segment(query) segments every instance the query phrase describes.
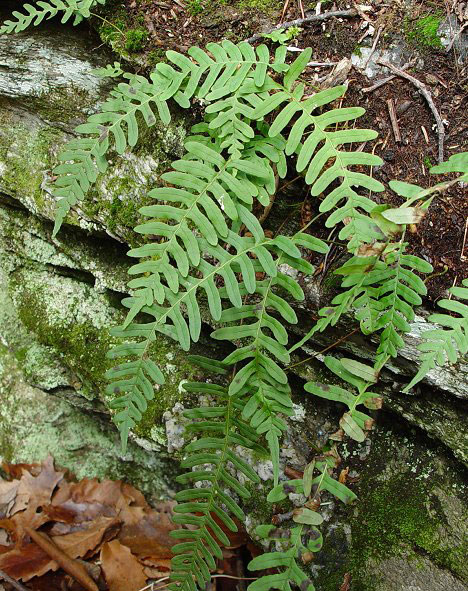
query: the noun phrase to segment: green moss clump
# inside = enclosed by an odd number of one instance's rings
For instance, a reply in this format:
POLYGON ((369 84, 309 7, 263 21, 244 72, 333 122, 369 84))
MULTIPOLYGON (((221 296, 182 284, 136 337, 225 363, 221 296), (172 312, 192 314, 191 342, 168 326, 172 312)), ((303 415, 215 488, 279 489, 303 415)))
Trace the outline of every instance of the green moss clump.
POLYGON ((407 39, 414 45, 427 49, 439 49, 443 47, 438 32, 442 20, 440 15, 430 14, 413 22, 406 19, 405 23, 406 35, 407 39))
POLYGON ((142 29, 131 29, 126 32, 125 49, 130 52, 133 53, 139 52, 143 50, 148 38, 148 32, 142 29))
POLYGON ((367 494, 360 492, 359 499, 360 514, 352 526, 352 546, 350 559, 352 564, 353 580, 360 583, 359 589, 363 591, 372 591, 375 587, 375 579, 370 583, 361 579, 366 565, 373 559, 384 559, 389 556, 427 553, 436 564, 460 575, 464 572, 463 546, 447 546, 443 533, 446 517, 438 497, 432 493, 432 485, 419 481, 406 474, 391 478, 388 482, 366 483, 369 490, 367 494))

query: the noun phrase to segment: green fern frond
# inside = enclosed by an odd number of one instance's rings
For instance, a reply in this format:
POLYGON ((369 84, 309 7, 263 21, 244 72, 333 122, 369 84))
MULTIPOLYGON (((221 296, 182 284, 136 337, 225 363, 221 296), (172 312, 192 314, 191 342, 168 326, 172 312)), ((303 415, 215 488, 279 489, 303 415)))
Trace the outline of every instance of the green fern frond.
POLYGON ((364 142, 378 137, 374 130, 358 129, 336 129, 337 124, 347 124, 354 121, 364 113, 364 109, 356 107, 334 109, 314 115, 315 110, 331 103, 345 94, 346 86, 340 86, 321 91, 309 97, 305 97, 305 84, 298 83, 293 87, 306 66, 312 51, 307 48, 290 67, 284 78, 283 85, 279 91, 271 93, 255 110, 253 117, 259 120, 286 103, 271 125, 269 133, 273 137, 291 124, 293 117, 298 116, 289 133, 286 148, 286 155, 298 153, 297 166, 298 172, 305 171, 305 180, 311 187, 311 194, 317 196, 327 191, 335 181, 339 181, 339 185, 329 192, 320 205, 320 211, 327 212, 334 210, 327 220, 326 225, 332 227, 339 223, 345 224, 339 235, 340 239, 349 241, 349 248, 353 251, 362 243, 377 239, 381 236, 367 215, 375 206, 374 201, 356 192, 355 187, 369 191, 380 192, 384 190, 383 185, 369 175, 355 171, 351 167, 372 166, 382 164, 382 160, 375 155, 363 152, 348 152, 343 150, 344 146, 357 142, 364 142), (301 139, 310 127, 310 132, 306 140, 301 139))
MULTIPOLYGON (((249 586, 248 591, 267 591, 274 589, 281 591, 291 591, 291 585, 296 585, 299 589, 307 591, 314 591, 315 587, 310 579, 302 570, 299 564, 309 561, 308 554, 320 551, 323 544, 322 533, 314 526, 322 524, 323 520, 321 514, 305 507, 293 510, 292 520, 299 525, 290 529, 282 529, 269 525, 261 525, 256 528, 256 532, 259 537, 276 543, 275 551, 266 553, 255 558, 248 565, 249 570, 263 570, 272 568, 279 569, 278 573, 261 577, 249 586), (278 551, 278 545, 283 547, 278 551)), ((309 496, 313 489, 315 499, 320 499, 321 492, 326 491, 348 505, 356 499, 356 495, 343 484, 334 479, 330 474, 334 464, 334 458, 321 456, 314 459, 304 473, 304 478, 282 482, 273 488, 268 495, 267 500, 272 503, 284 501, 291 492, 301 493, 309 496), (315 470, 320 473, 314 477, 315 470)))
MULTIPOLYGON (((146 408, 146 401, 153 398, 153 390, 147 387, 153 374, 146 375, 145 366, 148 348, 159 332, 177 341, 184 350, 188 350, 191 343, 198 340, 201 328, 201 316, 197 295, 200 289, 206 294, 211 314, 216 321, 222 317, 222 299, 228 299, 238 308, 242 306, 242 296, 248 293, 255 293, 263 289, 262 282, 256 281, 257 274, 276 275, 277 269, 272 254, 283 253, 287 261, 290 253, 296 253, 296 248, 291 241, 282 238, 266 239, 262 232, 251 238, 238 236, 230 231, 226 239, 235 249, 235 253, 229 253, 219 245, 210 245, 204 238, 196 237, 201 252, 205 252, 218 261, 215 265, 201 258, 197 271, 201 276, 178 277, 184 290, 176 293, 169 287, 163 286, 165 306, 154 303, 144 306, 141 311, 153 317, 153 321, 145 323, 127 323, 110 331, 114 336, 125 339, 138 339, 112 349, 108 355, 112 358, 126 358, 130 355, 137 357, 138 362, 120 364, 118 371, 126 371, 125 379, 109 384, 106 391, 109 396, 119 395, 109 406, 120 410, 114 418, 121 431, 124 450, 128 434, 127 426, 132 427, 146 408), (218 276, 224 281, 224 288, 219 289, 215 282, 218 276), (240 272, 243 280, 240 284, 236 274, 240 272)), ((272 305, 282 308, 289 305, 271 295, 272 305)), ((123 304, 131 310, 135 305, 135 297, 123 299, 123 304)), ((143 277, 135 287, 148 288, 143 277)), ((264 341, 274 348, 274 340, 265 336, 264 341)), ((113 369, 105 375, 114 380, 113 369)), ((279 350, 283 352, 284 346, 278 345, 279 350)), ((155 383, 161 383, 159 375, 155 383)))
MULTIPOLYGON (((287 323, 293 324, 297 322, 296 314, 288 302, 277 291, 284 292, 297 301, 304 300, 303 291, 295 279, 280 270, 283 265, 306 274, 313 273, 313 267, 303 259, 298 245, 320 252, 327 252, 328 248, 324 243, 307 234, 299 233, 290 239, 281 236, 274 239, 279 255, 275 262, 278 269, 276 274, 270 274, 270 279, 258 281, 254 292, 258 298, 253 298, 253 302, 222 311, 220 320, 225 326, 213 332, 211 336, 215 339, 229 340, 235 343, 248 339, 247 344, 237 349, 222 362, 226 365, 231 366, 246 362, 237 372, 229 388, 231 395, 240 391, 246 395, 248 400, 243 411, 243 416, 258 433, 264 435, 269 445, 273 468, 274 482, 277 483, 279 478, 279 438, 287 426, 278 413, 291 417, 292 411, 291 393, 286 374, 278 363, 289 363, 290 358, 286 348, 288 337, 285 327, 271 312, 272 310, 287 323)), ((241 286, 242 294, 248 295, 247 285, 241 286)))
POLYGON ((346 358, 339 360, 327 355, 324 360, 326 367, 342 380, 348 383, 358 390, 357 394, 338 386, 324 383, 310 382, 306 383, 304 387, 306 391, 323 398, 345 404, 348 408, 340 420, 340 426, 347 435, 358 442, 364 441, 367 431, 372 428, 373 420, 369 415, 357 410, 357 406, 361 404, 370 409, 381 408, 382 400, 378 394, 368 391, 369 387, 377 381, 377 372, 372 368, 354 360, 346 358))
POLYGON ((177 478, 177 482, 192 487, 177 494, 174 521, 181 525, 190 526, 190 529, 181 529, 171 532, 171 536, 182 541, 171 548, 174 554, 171 564, 171 582, 168 589, 182 591, 194 591, 198 588, 204 589, 211 576, 210 571, 216 568, 215 558, 223 558, 221 547, 230 544, 227 532, 237 532, 237 526, 233 518, 243 521, 245 516, 236 498, 247 499, 251 496, 242 481, 260 482, 259 477, 246 462, 237 455, 237 447, 252 450, 259 449, 255 432, 241 420, 240 415, 243 404, 239 395, 229 395, 226 388, 215 384, 199 383, 184 384, 184 390, 216 397, 216 405, 185 411, 183 415, 192 420, 189 431, 198 437, 185 447, 182 467, 191 470, 177 478))
POLYGON ((261 525, 256 528, 255 532, 260 538, 269 540, 286 548, 282 550, 277 550, 263 554, 253 559, 248 565, 249 570, 281 569, 279 573, 263 576, 249 585, 248 591, 268 591, 275 589, 282 591, 291 591, 291 583, 303 591, 315 591, 315 586, 299 565, 301 564, 301 557, 311 552, 316 552, 320 550, 322 543, 322 536, 316 528, 308 528, 302 524, 288 530, 280 529, 270 525, 261 525), (308 539, 304 544, 303 540, 305 534, 308 539))
POLYGON ((277 71, 287 68, 284 63, 286 52, 282 50, 276 52, 274 60, 270 65, 270 54, 266 45, 261 45, 254 49, 249 43, 242 42, 237 45, 228 40, 224 40, 220 43, 207 43, 205 51, 197 47, 191 47, 188 52, 188 56, 171 50, 166 53, 167 58, 173 65, 166 63, 157 63, 156 70, 182 88, 187 106, 191 98, 195 96, 210 103, 234 94, 250 75, 256 87, 262 87, 267 79, 268 68, 272 68, 277 71))
POLYGON ((406 244, 402 242, 395 245, 390 245, 387 252, 383 253, 383 260, 376 260, 372 268, 363 279, 361 275, 354 272, 353 266, 357 263, 362 264, 358 257, 354 257, 335 272, 345 276, 342 283, 343 287, 353 289, 358 284, 359 297, 354 297, 353 306, 356 311, 356 316, 360 321, 361 330, 366 334, 382 331, 380 335, 380 343, 377 352, 375 365, 377 369, 381 369, 390 357, 396 357, 398 351, 404 344, 401 333, 410 332, 410 324, 414 319, 414 308, 422 303, 421 296, 426 295, 427 291, 425 284, 415 272, 428 273, 432 271, 432 266, 421 258, 411 255, 405 254, 406 244))
POLYGON ((37 26, 45 20, 49 20, 61 12, 63 12, 61 22, 66 23, 74 16, 74 25, 79 24, 83 18, 89 18, 90 14, 90 9, 97 4, 104 4, 106 0, 37 0, 35 6, 27 3, 23 7, 26 13, 21 13, 15 10, 12 14, 16 20, 7 20, 0 28, 0 34, 17 33, 23 31, 30 26, 37 26))
MULTIPOLYGON (((423 332, 423 341, 418 347, 421 353, 421 367, 409 384, 404 388, 403 392, 407 392, 426 376, 429 371, 442 366, 448 362, 454 364, 464 355, 468 352, 468 305, 462 301, 443 299, 437 303, 442 308, 458 315, 456 316, 438 313, 430 315, 428 321, 436 323, 442 327, 423 332)), ((462 287, 453 287, 449 290, 451 294, 460 300, 468 301, 468 278, 462 281, 462 287)))
POLYGON ((59 198, 54 229, 55 236, 70 208, 83 199, 91 186, 96 181, 98 174, 106 171, 108 166, 107 153, 112 146, 118 154, 122 154, 128 146, 132 147, 136 145, 139 135, 137 115, 141 114, 147 126, 155 125, 157 119, 153 110, 155 106, 162 123, 169 124, 171 117, 166 101, 173 96, 170 81, 156 74, 151 74, 151 82, 140 76, 129 74, 124 74, 129 82, 119 84, 111 93, 111 98, 101 105, 101 112, 90 116, 87 123, 78 126, 75 131, 85 136, 71 141, 66 145, 64 151, 59 154, 58 159, 61 163, 52 171, 58 177, 55 183, 54 196, 59 198))

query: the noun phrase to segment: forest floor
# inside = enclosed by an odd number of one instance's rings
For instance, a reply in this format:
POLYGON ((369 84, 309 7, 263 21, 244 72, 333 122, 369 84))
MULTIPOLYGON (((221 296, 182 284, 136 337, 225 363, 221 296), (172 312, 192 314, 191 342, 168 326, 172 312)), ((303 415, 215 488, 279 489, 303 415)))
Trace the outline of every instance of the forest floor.
MULTIPOLYGON (((375 177, 385 183, 395 178, 426 187, 437 182, 428 172, 438 159, 438 133, 435 119, 426 100, 412 82, 398 76, 375 90, 369 90, 376 81, 389 75, 381 69, 370 78, 364 65, 370 48, 383 52, 395 45, 410 66, 408 72, 427 87, 445 127, 444 159, 467 148, 466 97, 468 92, 466 55, 468 3, 452 0, 421 1, 389 0, 373 0, 365 3, 354 18, 332 18, 319 22, 310 22, 289 30, 292 37, 282 42, 299 50, 310 46, 313 50, 312 61, 327 65, 310 67, 304 80, 313 89, 318 89, 335 75, 333 65, 345 59, 354 65, 339 82, 348 82, 349 88, 342 106, 361 105, 367 110, 360 124, 378 130, 380 137, 370 149, 384 159, 384 165, 374 170, 375 177), (394 106, 397 124, 391 122, 390 110, 394 106), (445 26, 446 41, 439 36, 445 26), (447 52, 447 45, 455 37, 455 42, 447 52)), ((349 1, 265 0, 125 0, 114 3, 105 16, 114 24, 127 32, 113 45, 145 71, 162 59, 167 48, 185 52, 193 45, 205 46, 209 42, 227 39, 237 42, 258 33, 271 31, 278 24, 307 16, 338 10, 348 10, 355 5, 349 1)), ((448 192, 436 198, 424 219, 409 237, 411 251, 433 264, 434 272, 426 281, 429 301, 433 304, 468 275, 468 201, 465 188, 457 185, 448 192)), ((288 191, 284 196, 279 192, 276 202, 287 200, 297 218, 306 222, 318 212, 319 200, 311 198, 302 179, 288 179, 288 191)), ((105 23, 100 30, 101 38, 112 40, 117 32, 105 23)), ((309 230, 322 237, 331 238, 319 222, 309 230)), ((391 192, 382 199, 399 206, 401 198, 391 192)), ((273 50, 278 42, 264 37, 260 42, 266 42, 273 50)), ((338 246, 329 261, 340 254, 338 246)), ((290 51, 291 60, 299 54, 290 51)))

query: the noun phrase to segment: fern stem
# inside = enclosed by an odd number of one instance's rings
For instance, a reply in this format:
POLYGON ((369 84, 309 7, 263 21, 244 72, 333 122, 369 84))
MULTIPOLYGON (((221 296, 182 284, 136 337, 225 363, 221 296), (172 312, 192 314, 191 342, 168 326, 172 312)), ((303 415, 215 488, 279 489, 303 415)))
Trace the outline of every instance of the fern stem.
POLYGON ((100 20, 106 24, 110 26, 120 33, 121 37, 125 35, 124 31, 118 27, 113 23, 104 17, 103 17, 96 13, 90 12, 90 16, 94 17, 100 20))

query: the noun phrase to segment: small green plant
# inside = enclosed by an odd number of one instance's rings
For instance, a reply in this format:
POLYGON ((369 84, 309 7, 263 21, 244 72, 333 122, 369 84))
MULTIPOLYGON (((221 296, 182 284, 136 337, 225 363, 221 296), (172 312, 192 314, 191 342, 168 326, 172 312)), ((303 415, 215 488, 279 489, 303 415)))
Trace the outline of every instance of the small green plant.
POLYGON ((430 14, 414 22, 406 20, 405 25, 407 32, 407 39, 414 44, 424 48, 429 48, 438 49, 443 47, 438 32, 442 19, 439 15, 430 14))
POLYGON ((269 39, 275 43, 278 43, 282 45, 287 44, 287 42, 291 40, 296 38, 302 31, 302 29, 296 26, 292 26, 286 30, 282 28, 274 30, 273 32, 268 34, 266 33, 262 35, 265 39, 269 39))
MULTIPOLYGON (((194 98, 205 107, 203 120, 193 126, 183 154, 161 178, 161 185, 149 193, 154 202, 140 209, 144 221, 134 229, 145 239, 127 254, 137 261, 130 267, 129 296, 121 302, 129 310, 124 323, 111 331, 120 341, 108 354, 117 364, 105 375, 110 382, 106 390, 125 452, 130 431, 139 423, 156 388, 164 385, 164 374, 148 353, 159 332, 175 341, 186 351, 200 338, 202 322, 201 301, 206 302, 203 321, 219 325, 211 339, 226 341, 231 352, 221 360, 194 355, 191 360, 214 376, 210 381, 184 383, 185 391, 204 396, 204 406, 184 411, 190 422, 182 467, 188 470, 177 479, 184 488, 176 494, 175 522, 185 527, 171 533, 176 539, 169 590, 178 591, 204 590, 228 537, 245 518, 241 503, 251 495, 246 484, 260 482, 248 459, 250 451, 270 456, 273 470, 273 486, 267 501, 274 503, 285 500, 291 491, 307 496, 307 505, 290 513, 294 526, 287 530, 263 524, 256 529, 257 536, 282 546, 252 560, 251 570, 276 568, 279 572, 257 578, 249 591, 290 590, 294 584, 304 591, 313 591, 315 587, 303 568, 308 555, 321 549, 321 495, 332 495, 344 503, 354 502, 357 496, 334 477, 335 459, 325 452, 311 460, 300 479, 281 481, 280 441, 293 407, 287 370, 292 352, 318 331, 326 330, 345 314, 354 314, 364 335, 376 335, 379 341, 373 366, 348 358, 324 357, 331 379, 304 385, 307 392, 345 405, 340 424, 342 435, 363 442, 374 423, 362 409, 379 409, 383 401, 378 392, 379 372, 398 351, 427 289, 419 275, 433 271, 427 261, 406 252, 406 228, 421 221, 435 196, 454 184, 468 181, 468 153, 457 154, 430 172, 458 175, 426 189, 401 181, 391 181, 388 187, 404 199, 400 208, 375 203, 371 195, 386 188, 372 176, 371 166, 383 164, 378 156, 354 148, 376 138, 377 132, 357 127, 364 108, 336 106, 346 93, 345 85, 311 94, 302 79, 312 52, 308 47, 291 65, 286 62, 286 46, 280 45, 272 55, 267 47, 227 41, 207 44, 206 51, 192 46, 186 55, 171 50, 148 77, 122 72, 119 63, 98 70, 97 75, 122 79, 98 112, 90 116, 58 157, 54 195, 59 200, 54 235, 73 206, 83 199, 99 175, 109 167, 108 152, 122 153, 137 144, 141 125, 171 122, 170 102, 189 109, 194 98), (298 322, 293 305, 305 299, 300 280, 315 273, 307 258, 311 252, 327 254, 328 246, 303 228, 293 235, 267 235, 253 211, 256 203, 267 207, 290 166, 303 176, 312 196, 321 197, 319 208, 328 228, 339 227, 338 238, 346 243, 349 259, 335 272, 342 277, 342 291, 324 308, 311 332, 290 348, 288 327, 298 322)), ((441 301, 441 306, 457 316, 437 314, 431 318, 443 327, 427 333, 421 348, 422 365, 408 389, 436 366, 455 361, 468 350, 467 305, 454 299, 441 301)), ((451 290, 453 298, 467 299, 467 281, 451 290)), ((20 31, 26 20, 15 12, 20 31)), ((17 30, 17 25, 5 23, 7 33, 17 30)))
POLYGON ((205 6, 204 8, 203 0, 189 0, 187 4, 187 9, 190 14, 194 16, 196 16, 200 14, 204 11, 205 6))

